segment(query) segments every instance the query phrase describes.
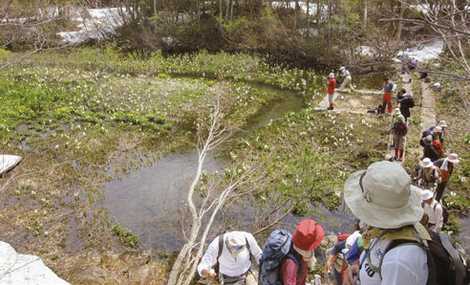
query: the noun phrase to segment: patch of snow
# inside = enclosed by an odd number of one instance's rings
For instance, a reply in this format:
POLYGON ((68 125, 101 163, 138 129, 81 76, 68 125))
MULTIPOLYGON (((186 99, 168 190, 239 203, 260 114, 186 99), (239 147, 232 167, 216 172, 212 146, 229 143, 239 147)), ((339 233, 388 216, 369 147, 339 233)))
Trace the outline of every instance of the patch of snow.
POLYGON ((39 285, 68 285, 70 284, 59 277, 50 269, 49 269, 39 257, 31 255, 18 254, 10 244, 0 241, 0 285, 22 284, 39 285))
POLYGON ((414 58, 420 62, 424 62, 436 59, 440 56, 444 49, 444 44, 443 40, 439 39, 435 39, 425 44, 421 44, 416 47, 406 49, 405 51, 400 51, 397 56, 400 58, 406 57, 404 58, 414 58))
POLYGON ((372 57, 376 54, 376 50, 372 47, 368 46, 360 46, 356 48, 355 52, 361 56, 368 57, 372 57))
POLYGON ((125 16, 127 13, 124 8, 101 8, 99 9, 87 9, 81 13, 75 13, 72 18, 74 21, 78 22, 79 31, 66 31, 58 33, 64 43, 71 44, 78 44, 90 40, 100 40, 104 39, 110 35, 114 34, 117 28, 123 25, 125 16), (87 14, 86 16, 82 16, 82 14, 87 14))
MULTIPOLYGON (((307 8, 308 8, 308 14, 312 16, 317 15, 318 13, 318 5, 315 3, 309 3, 309 6, 307 7, 307 3, 299 1, 298 3, 300 8, 303 12, 307 14, 307 8)), ((273 1, 271 4, 273 8, 285 8, 296 9, 296 3, 293 1, 286 2, 280 1, 273 1)), ((328 6, 326 5, 322 5, 320 11, 321 12, 326 11, 326 10, 328 6)), ((323 17, 325 13, 322 13, 323 17)))

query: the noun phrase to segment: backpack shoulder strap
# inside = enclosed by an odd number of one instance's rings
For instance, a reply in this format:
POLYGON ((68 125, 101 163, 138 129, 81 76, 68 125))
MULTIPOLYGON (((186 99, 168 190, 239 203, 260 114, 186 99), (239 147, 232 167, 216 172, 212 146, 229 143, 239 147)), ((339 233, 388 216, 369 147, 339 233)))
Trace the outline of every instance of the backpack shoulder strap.
POLYGON ((219 261, 219 259, 223 251, 224 243, 224 234, 222 234, 218 236, 218 249, 217 260, 217 264, 219 261))

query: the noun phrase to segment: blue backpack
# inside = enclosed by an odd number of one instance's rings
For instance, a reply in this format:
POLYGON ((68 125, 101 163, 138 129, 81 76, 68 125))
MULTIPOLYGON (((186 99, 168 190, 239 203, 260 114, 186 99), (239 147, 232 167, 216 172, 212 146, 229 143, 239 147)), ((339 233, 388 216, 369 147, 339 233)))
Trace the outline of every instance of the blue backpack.
POLYGON ((260 260, 259 285, 282 285, 282 281, 280 271, 282 263, 285 258, 291 258, 298 266, 300 269, 300 261, 292 251, 292 236, 287 230, 274 230, 270 235, 267 240, 263 250, 262 256, 260 260))

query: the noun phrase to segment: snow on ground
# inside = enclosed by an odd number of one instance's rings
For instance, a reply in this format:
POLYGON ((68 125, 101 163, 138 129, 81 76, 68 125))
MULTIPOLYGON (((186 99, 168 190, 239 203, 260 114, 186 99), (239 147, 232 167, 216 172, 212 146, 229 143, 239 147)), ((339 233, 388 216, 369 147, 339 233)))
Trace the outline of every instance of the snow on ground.
POLYGON ((420 44, 417 46, 412 48, 408 48, 404 51, 398 52, 398 57, 403 57, 414 58, 420 62, 424 62, 436 59, 440 56, 444 49, 444 42, 440 39, 436 39, 424 44, 420 44))
POLYGON ((66 31, 58 33, 64 43, 71 44, 78 44, 90 40, 100 40, 105 38, 109 35, 114 33, 116 29, 124 23, 123 17, 126 13, 125 9, 117 8, 103 8, 99 9, 87 9, 73 16, 72 20, 78 22, 79 31, 66 31))
POLYGON ((355 51, 360 55, 366 57, 372 57, 376 54, 376 50, 372 47, 368 46, 358 46, 355 51))
POLYGON ((68 285, 69 283, 63 280, 55 274, 52 270, 48 268, 40 258, 36 256, 19 254, 7 243, 0 241, 0 285, 26 284, 33 285, 68 285))
MULTIPOLYGON (((318 11, 318 5, 314 3, 309 3, 309 5, 307 8, 307 3, 305 2, 301 2, 299 1, 298 3, 301 10, 305 13, 307 13, 307 9, 308 7, 308 14, 313 16, 317 15, 318 11)), ((273 1, 272 3, 272 7, 275 8, 281 8, 283 7, 287 8, 294 9, 296 8, 295 4, 296 5, 294 1, 287 2, 279 1, 273 1)), ((327 9, 327 5, 323 5, 321 9, 322 15, 322 19, 325 14, 327 9)))

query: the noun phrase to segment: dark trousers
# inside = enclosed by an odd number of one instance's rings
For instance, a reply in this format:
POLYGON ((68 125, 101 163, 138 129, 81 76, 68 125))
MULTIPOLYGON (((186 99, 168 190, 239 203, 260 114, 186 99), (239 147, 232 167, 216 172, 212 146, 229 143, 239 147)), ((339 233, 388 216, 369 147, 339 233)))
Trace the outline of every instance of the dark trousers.
POLYGON ((439 183, 438 184, 436 190, 436 197, 435 199, 440 203, 443 196, 445 189, 446 189, 447 181, 439 183))

